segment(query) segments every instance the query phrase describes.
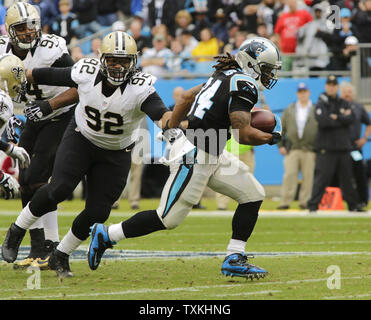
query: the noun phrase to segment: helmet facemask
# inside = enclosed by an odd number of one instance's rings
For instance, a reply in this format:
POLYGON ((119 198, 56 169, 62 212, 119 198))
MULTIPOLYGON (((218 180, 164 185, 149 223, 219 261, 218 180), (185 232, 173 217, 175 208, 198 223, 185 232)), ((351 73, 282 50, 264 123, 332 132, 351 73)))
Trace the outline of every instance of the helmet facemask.
POLYGON ((15 23, 9 26, 9 30, 8 31, 12 44, 24 50, 29 50, 35 47, 41 37, 41 25, 39 19, 31 19, 33 20, 28 20, 15 23))
POLYGON ((278 80, 278 71, 281 67, 276 65, 272 65, 268 63, 258 63, 257 67, 260 69, 260 81, 263 85, 265 88, 270 89, 274 87, 278 80))
POLYGON ((132 76, 136 69, 137 60, 136 55, 126 54, 103 54, 101 58, 101 70, 103 74, 112 85, 119 86, 132 76), (120 65, 120 67, 116 66, 120 65))

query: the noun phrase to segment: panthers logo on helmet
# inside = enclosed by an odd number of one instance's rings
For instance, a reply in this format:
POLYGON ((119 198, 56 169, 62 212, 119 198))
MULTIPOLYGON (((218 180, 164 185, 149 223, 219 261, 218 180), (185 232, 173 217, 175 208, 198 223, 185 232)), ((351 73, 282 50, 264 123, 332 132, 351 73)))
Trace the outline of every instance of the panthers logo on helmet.
POLYGON ((256 41, 253 41, 247 44, 246 45, 246 46, 239 49, 244 51, 252 57, 252 58, 257 59, 257 58, 261 53, 267 49, 267 46, 260 42, 256 41))
POLYGON ((14 78, 17 80, 22 80, 24 76, 24 71, 21 67, 17 66, 18 67, 12 67, 11 71, 14 75, 14 78))

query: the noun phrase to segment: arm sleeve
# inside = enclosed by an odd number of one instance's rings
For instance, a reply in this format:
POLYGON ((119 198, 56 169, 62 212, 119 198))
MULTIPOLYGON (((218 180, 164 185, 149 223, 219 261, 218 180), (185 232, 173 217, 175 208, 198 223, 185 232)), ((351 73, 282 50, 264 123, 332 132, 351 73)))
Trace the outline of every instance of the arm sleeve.
POLYGON ((32 75, 36 84, 55 86, 78 87, 78 85, 73 81, 71 77, 71 73, 72 67, 65 68, 36 68, 32 70, 32 75))
POLYGON ((150 95, 147 98, 142 104, 140 109, 150 117, 152 121, 157 121, 161 119, 164 113, 170 111, 164 104, 157 92, 155 92, 150 95))
POLYGON ((61 57, 54 62, 51 66, 52 67, 60 68, 69 67, 73 66, 75 63, 71 56, 69 54, 65 53, 61 56, 61 57))
POLYGON ((9 146, 8 144, 0 140, 0 150, 5 152, 7 150, 9 146))

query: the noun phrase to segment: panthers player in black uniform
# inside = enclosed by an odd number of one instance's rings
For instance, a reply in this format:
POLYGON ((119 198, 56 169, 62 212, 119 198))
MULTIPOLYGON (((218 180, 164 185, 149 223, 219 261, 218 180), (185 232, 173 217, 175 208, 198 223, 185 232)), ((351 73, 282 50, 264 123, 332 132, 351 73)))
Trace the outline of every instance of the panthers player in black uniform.
POLYGON ((232 238, 228 244, 226 257, 222 265, 222 271, 224 275, 258 278, 266 276, 267 271, 249 263, 245 251, 246 243, 252 232, 258 217, 258 212, 265 195, 263 188, 250 172, 247 166, 235 157, 223 150, 229 135, 228 130, 230 126, 234 129, 235 138, 239 143, 252 145, 275 144, 281 140, 281 130, 280 119, 276 116, 276 126, 272 134, 263 132, 250 126, 250 111, 257 102, 259 93, 258 81, 270 90, 277 81, 277 73, 281 66, 279 51, 270 40, 263 38, 253 38, 243 43, 235 58, 229 55, 218 59, 214 73, 205 84, 196 87, 183 94, 183 98, 175 107, 167 128, 163 134, 170 144, 170 160, 166 160, 170 167, 170 175, 162 193, 160 204, 157 210, 141 211, 124 222, 107 227, 102 224, 95 224, 92 229, 88 258, 90 268, 94 270, 98 267, 104 251, 122 239, 142 236, 158 230, 171 229, 179 225, 191 210, 192 206, 198 202, 206 186, 235 200, 239 203, 232 221, 232 238), (184 149, 184 139, 178 126, 186 115, 188 119, 187 139, 196 145, 191 151, 184 149), (180 157, 184 156, 183 161, 174 161, 180 157), (181 147, 176 141, 182 140, 181 147))
MULTIPOLYGON (((5 23, 8 36, 0 37, 0 53, 10 53, 21 59, 27 69, 38 66, 43 67, 51 66, 56 67, 65 67, 72 66, 74 62, 68 52, 64 38, 58 36, 42 34, 40 17, 36 8, 28 3, 18 2, 8 8, 5 19, 5 23)), ((27 121, 19 139, 19 146, 23 147, 31 156, 30 166, 24 170, 20 169, 19 180, 23 208, 31 200, 35 192, 43 185, 47 183, 51 175, 57 148, 64 132, 73 114, 73 107, 72 105, 58 111, 47 114, 38 122, 27 121)), ((56 205, 45 218, 30 229, 31 245, 31 250, 26 260, 14 263, 14 268, 25 268, 40 258, 44 258, 56 244, 59 240, 56 209, 56 205)), ((51 98, 69 88, 62 88, 32 85, 28 82, 27 87, 26 99, 30 101, 28 107, 34 103, 43 103, 45 99, 51 98)), ((13 136, 8 139, 14 140, 13 136)), ((7 130, 11 132, 15 130, 7 130)))

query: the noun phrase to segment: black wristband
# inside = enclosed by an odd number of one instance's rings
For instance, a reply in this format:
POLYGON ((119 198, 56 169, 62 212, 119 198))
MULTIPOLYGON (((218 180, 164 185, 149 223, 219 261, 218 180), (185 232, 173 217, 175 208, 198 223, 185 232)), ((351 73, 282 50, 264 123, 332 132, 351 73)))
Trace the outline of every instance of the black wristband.
POLYGON ((0 140, 0 150, 6 152, 9 148, 9 144, 4 142, 0 140))

